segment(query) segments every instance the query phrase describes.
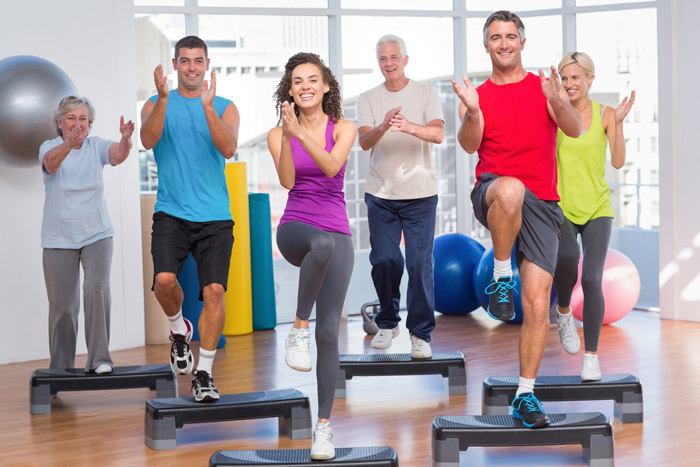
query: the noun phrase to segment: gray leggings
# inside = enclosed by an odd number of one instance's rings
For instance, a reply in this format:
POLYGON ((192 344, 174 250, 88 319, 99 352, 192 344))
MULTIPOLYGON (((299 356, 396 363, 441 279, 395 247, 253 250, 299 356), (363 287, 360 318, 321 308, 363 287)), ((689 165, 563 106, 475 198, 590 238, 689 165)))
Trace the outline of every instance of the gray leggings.
POLYGON ((612 217, 599 217, 591 220, 584 225, 577 225, 565 218, 562 224, 558 259, 553 283, 555 287, 559 306, 564 307, 570 306, 572 292, 577 280, 578 270, 578 264, 580 253, 577 235, 581 235, 583 250, 583 259, 581 283, 584 297, 583 312, 583 320, 585 351, 596 352, 604 315, 604 300, 602 288, 602 278, 612 227, 612 217))
POLYGON ((315 338, 317 350, 317 359, 316 372, 318 388, 318 418, 330 418, 339 366, 338 334, 341 315, 354 264, 354 250, 351 237, 344 234, 325 231, 301 222, 289 222, 278 227, 276 239, 280 251, 288 262, 300 268, 296 316, 302 320, 308 320, 316 302, 316 317, 315 338))
POLYGON ((78 316, 80 308, 79 270, 81 263, 84 271, 83 294, 85 332, 88 354, 85 370, 90 371, 104 363, 114 366, 109 351, 111 297, 110 292, 110 274, 113 246, 112 236, 77 249, 54 249, 44 248, 43 253, 43 266, 49 306, 49 342, 51 359, 50 368, 74 368, 78 327, 78 316))

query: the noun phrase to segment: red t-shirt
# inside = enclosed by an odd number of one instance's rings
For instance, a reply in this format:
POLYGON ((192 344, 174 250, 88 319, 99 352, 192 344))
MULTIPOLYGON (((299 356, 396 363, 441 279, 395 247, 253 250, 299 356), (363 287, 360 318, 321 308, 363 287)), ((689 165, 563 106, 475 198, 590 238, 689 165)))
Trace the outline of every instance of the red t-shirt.
POLYGON ((484 129, 481 144, 478 150, 479 161, 476 167, 476 178, 478 184, 482 173, 490 172, 500 176, 511 176, 520 180, 538 199, 559 201, 557 189, 556 148, 557 126, 547 111, 547 101, 542 91, 540 79, 531 72, 520 82, 496 86, 490 79, 478 87, 479 103, 484 119, 484 129))

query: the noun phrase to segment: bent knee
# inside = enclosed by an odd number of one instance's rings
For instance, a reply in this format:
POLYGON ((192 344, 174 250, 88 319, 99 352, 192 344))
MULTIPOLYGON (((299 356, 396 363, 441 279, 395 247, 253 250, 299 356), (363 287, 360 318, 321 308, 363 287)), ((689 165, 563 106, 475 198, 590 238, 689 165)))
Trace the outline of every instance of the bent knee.
POLYGON ((335 242, 331 236, 324 232, 322 235, 318 235, 311 241, 310 246, 310 253, 322 260, 328 260, 332 256, 335 246, 335 242))
POLYGON ((164 272, 156 274, 154 282, 154 286, 156 289, 165 291, 174 289, 178 286, 177 275, 173 273, 167 272, 164 272))
POLYGON ((492 183, 487 190, 487 204, 497 203, 504 207, 520 208, 524 200, 525 194, 525 185, 519 180, 513 177, 501 177, 492 183))

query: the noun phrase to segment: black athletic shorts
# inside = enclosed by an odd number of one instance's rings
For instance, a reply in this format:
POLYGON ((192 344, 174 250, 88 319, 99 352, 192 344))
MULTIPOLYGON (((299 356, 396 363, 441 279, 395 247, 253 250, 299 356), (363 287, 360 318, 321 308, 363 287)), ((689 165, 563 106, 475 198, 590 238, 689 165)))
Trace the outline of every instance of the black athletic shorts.
MULTIPOLYGON (((532 262, 553 276, 556 266, 561 227, 564 217, 561 209, 556 201, 539 200, 526 186, 522 212, 522 224, 516 240, 516 262, 519 267, 524 257, 532 262)), ((485 199, 488 186, 500 176, 491 173, 482 173, 480 181, 473 189, 470 196, 475 216, 488 230, 487 218, 488 206, 485 199)))
POLYGON ((151 251, 154 265, 154 285, 156 275, 162 272, 179 273, 187 257, 191 253, 196 262, 199 282, 199 299, 203 300, 203 288, 207 285, 214 283, 221 284, 226 291, 228 278, 231 254, 234 241, 233 234, 234 221, 230 220, 199 222, 193 222, 178 218, 160 211, 154 213, 153 218, 151 251))

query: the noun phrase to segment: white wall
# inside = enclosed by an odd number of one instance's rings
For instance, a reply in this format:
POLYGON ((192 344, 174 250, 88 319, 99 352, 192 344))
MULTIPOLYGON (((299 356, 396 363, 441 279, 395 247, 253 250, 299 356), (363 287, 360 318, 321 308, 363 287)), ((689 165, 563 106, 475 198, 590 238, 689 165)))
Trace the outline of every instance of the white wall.
POLYGON ((700 219, 698 204, 700 196, 700 158, 698 154, 698 141, 700 89, 697 84, 697 78, 700 74, 700 61, 697 54, 697 19, 700 15, 700 2, 685 0, 659 0, 658 5, 658 35, 660 167, 660 280, 660 305, 662 318, 700 321, 700 219))
MULTIPOLYGON (((134 52, 134 16, 132 2, 120 0, 72 0, 68 3, 49 0, 25 0, 21 2, 4 2, 0 19, 1 59, 13 55, 34 55, 50 60, 68 74, 80 93, 92 100, 98 113, 91 134, 110 139, 119 139, 119 115, 136 122, 136 80, 134 52)), ((40 167, 19 169, 0 165, 0 316, 3 330, 0 342, 0 363, 48 358, 47 303, 41 259, 40 232, 44 193, 40 167)), ((111 218, 116 230, 112 271, 112 305, 111 350, 144 345, 143 289, 142 280, 138 157, 135 149, 128 160, 119 167, 105 167, 105 193, 111 218)), ((78 353, 86 353, 81 320, 78 353)))

